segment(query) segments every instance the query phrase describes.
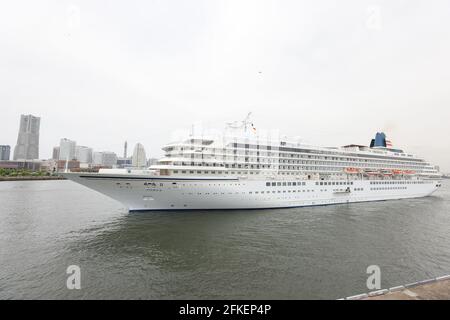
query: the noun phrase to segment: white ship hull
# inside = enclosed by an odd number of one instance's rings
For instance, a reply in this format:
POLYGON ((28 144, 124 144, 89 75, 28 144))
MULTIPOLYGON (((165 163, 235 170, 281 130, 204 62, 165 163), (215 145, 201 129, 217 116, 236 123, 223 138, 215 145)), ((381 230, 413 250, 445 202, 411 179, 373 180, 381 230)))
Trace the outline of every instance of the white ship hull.
POLYGON ((363 180, 347 181, 339 180, 326 182, 311 180, 256 180, 232 178, 158 177, 152 176, 73 173, 63 174, 67 178, 119 201, 131 211, 144 210, 164 210, 243 209, 283 208, 388 200, 423 197, 431 195, 440 185, 439 180, 363 180))

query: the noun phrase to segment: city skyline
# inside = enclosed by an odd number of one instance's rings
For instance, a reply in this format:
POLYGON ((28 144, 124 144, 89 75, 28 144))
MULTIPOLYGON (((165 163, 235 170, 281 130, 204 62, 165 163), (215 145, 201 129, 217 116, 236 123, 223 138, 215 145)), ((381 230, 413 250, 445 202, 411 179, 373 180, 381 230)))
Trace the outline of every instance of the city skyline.
POLYGON ((140 143, 135 144, 133 156, 127 157, 127 151, 128 141, 124 142, 123 157, 119 157, 116 152, 102 150, 102 151, 95 150, 91 147, 80 145, 74 140, 66 138, 61 138, 58 146, 52 147, 52 157, 39 157, 39 142, 40 123, 41 117, 37 117, 31 114, 25 115, 21 114, 17 142, 14 152, 13 160, 10 159, 11 145, 0 145, 0 160, 3 166, 10 168, 16 167, 17 168, 31 167, 37 170, 52 171, 60 169, 63 164, 67 163, 71 169, 91 169, 96 167, 111 168, 127 168, 136 167, 143 168, 155 163, 155 159, 146 157, 144 146, 140 143))
POLYGON ((49 157, 61 137, 68 137, 98 150, 111 150, 120 155, 125 139, 133 146, 140 141, 154 158, 162 155, 161 146, 171 140, 172 132, 200 121, 223 128, 225 122, 242 119, 248 111, 253 111, 253 121, 258 128, 277 129, 289 136, 300 136, 313 144, 337 146, 352 143, 368 145, 375 132, 384 131, 395 146, 425 158, 446 172, 450 172, 450 145, 441 141, 450 134, 450 128, 442 124, 442 119, 450 118, 450 96, 448 92, 450 43, 446 41, 450 28, 447 17, 450 7, 449 1, 437 0, 431 5, 418 1, 349 1, 345 7, 326 0, 321 2, 229 1, 225 3, 195 1, 194 5, 180 1, 126 5, 111 3, 106 11, 100 2, 50 3, 46 7, 30 1, 25 12, 20 4, 10 3, 0 14, 1 26, 10 33, 0 45, 3 72, 0 76, 3 109, 2 144, 13 145, 17 132, 16 114, 35 114, 45 119, 41 134, 41 156, 49 157), (185 26, 170 29, 171 25, 185 26))

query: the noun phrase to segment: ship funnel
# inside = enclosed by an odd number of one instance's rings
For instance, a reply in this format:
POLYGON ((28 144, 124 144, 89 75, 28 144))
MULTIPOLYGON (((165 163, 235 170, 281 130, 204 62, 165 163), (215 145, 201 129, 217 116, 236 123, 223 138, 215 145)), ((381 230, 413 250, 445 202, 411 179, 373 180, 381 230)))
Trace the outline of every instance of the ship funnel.
POLYGON ((386 147, 386 135, 382 132, 377 132, 377 133, 374 140, 373 138, 370 145, 371 148, 376 147, 386 147))

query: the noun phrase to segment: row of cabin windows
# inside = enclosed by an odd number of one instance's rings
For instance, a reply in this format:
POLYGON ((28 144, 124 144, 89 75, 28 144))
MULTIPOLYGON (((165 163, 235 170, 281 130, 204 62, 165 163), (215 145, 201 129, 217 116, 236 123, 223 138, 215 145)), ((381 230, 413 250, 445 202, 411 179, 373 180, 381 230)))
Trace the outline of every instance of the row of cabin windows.
POLYGON ((269 191, 256 191, 254 192, 250 191, 249 194, 254 194, 252 193, 259 194, 259 193, 264 194, 264 193, 268 194, 273 193, 271 194, 278 193, 294 193, 299 192, 297 193, 306 192, 317 192, 314 190, 304 189, 302 190, 287 190, 269 191))
POLYGON ((378 188, 371 188, 370 190, 376 191, 387 190, 405 190, 408 188, 406 187, 382 187, 378 188))
POLYGON ((375 159, 366 159, 358 157, 354 158, 342 157, 321 156, 292 154, 274 153, 244 152, 222 153, 223 152, 216 153, 213 151, 209 154, 203 154, 205 153, 197 154, 191 153, 187 154, 181 153, 166 153, 166 157, 189 157, 192 159, 211 159, 224 158, 222 159, 231 158, 242 158, 248 161, 251 159, 255 159, 259 162, 261 157, 262 162, 270 162, 271 159, 278 161, 278 159, 283 159, 279 162, 292 163, 300 163, 297 161, 286 159, 311 159, 331 161, 351 162, 353 163, 357 162, 382 163, 389 163, 409 166, 418 165, 430 165, 422 160, 406 159, 394 159, 390 160, 389 158, 375 159))
MULTIPOLYGON (((323 171, 339 173, 343 170, 341 167, 311 167, 303 166, 296 168, 289 168, 286 166, 279 166, 279 170, 281 174, 298 174, 303 171, 318 171, 322 172, 323 171), (294 172, 287 172, 288 170, 294 172)), ((216 172, 215 170, 210 171, 192 170, 181 170, 181 173, 187 174, 185 173, 195 174, 193 173, 202 174, 209 174, 207 173, 215 174, 216 172)), ((251 167, 250 170, 242 172, 244 174, 260 174, 260 171, 251 171, 251 167)), ((231 174, 235 174, 236 172, 232 171, 233 172, 227 171, 218 171, 216 173, 231 174)), ((263 169, 270 169, 270 165, 265 168, 262 165, 263 169)), ((179 173, 179 170, 174 170, 173 173, 179 173)), ((275 167, 271 170, 276 170, 277 168, 275 167)), ((236 173, 241 175, 241 172, 236 173)))
MULTIPOLYGON (((217 174, 249 174, 253 175, 265 174, 272 174, 272 171, 265 172, 253 171, 207 171, 181 170, 173 170, 173 173, 176 174, 180 173, 185 174, 217 174)), ((279 172, 280 174, 285 175, 299 175, 303 173, 301 172, 290 172, 292 173, 286 172, 279 172)))
MULTIPOLYGON (((302 186, 300 185, 305 186, 307 182, 266 182, 266 186, 302 186)), ((330 182, 322 181, 321 182, 317 182, 314 184, 322 186, 328 186, 349 185, 353 185, 353 181, 334 181, 330 182)))
MULTIPOLYGON (((243 144, 239 147, 233 146, 230 148, 207 148, 199 146, 200 148, 194 146, 186 147, 181 146, 166 148, 166 153, 173 153, 196 150, 205 151, 212 153, 227 153, 250 154, 284 154, 287 156, 295 157, 302 156, 309 156, 317 157, 319 156, 310 154, 320 154, 327 158, 334 159, 345 158, 349 156, 358 158, 362 157, 371 158, 384 158, 396 160, 402 160, 418 162, 423 162, 423 159, 415 159, 410 155, 407 156, 411 159, 391 156, 373 155, 342 154, 341 153, 317 150, 311 150, 291 148, 280 148, 276 147, 260 148, 257 147, 253 148, 245 147, 244 149, 243 144)), ((402 154, 403 157, 407 155, 402 154)), ((398 153, 394 154, 398 156, 398 153)))
POLYGON ((306 184, 306 182, 266 182, 266 186, 299 186, 303 185, 304 187, 306 184))
MULTIPOLYGON (((403 163, 396 161, 386 161, 360 160, 357 162, 364 162, 364 165, 355 164, 354 161, 350 162, 334 162, 315 161, 308 160, 306 161, 299 161, 279 159, 272 159, 272 161, 269 159, 260 161, 259 157, 254 159, 246 157, 244 162, 258 162, 254 165, 255 169, 260 167, 260 163, 275 163, 273 164, 282 163, 302 164, 311 165, 322 165, 345 166, 360 166, 365 167, 367 166, 381 168, 403 168, 424 169, 427 164, 421 164, 421 165, 409 163, 403 163)), ((174 162, 175 165, 192 166, 216 166, 230 168, 240 168, 244 166, 244 164, 229 164, 219 163, 211 162, 213 163, 203 162, 174 162)), ((261 167, 270 167, 270 165, 261 165, 261 167)), ((216 157, 212 156, 210 157, 205 158, 216 159, 216 157)), ((283 166, 283 168, 287 168, 292 166, 283 166)), ((234 160, 236 161, 239 159, 235 158, 234 160)), ((253 165, 250 166, 253 168, 253 165)), ((249 164, 245 164, 247 166, 249 164)))
POLYGON ((322 181, 320 182, 316 182, 316 185, 323 185, 325 186, 330 185, 328 186, 335 185, 353 185, 353 182, 351 181, 334 181, 330 182, 322 181))
POLYGON ((396 184, 423 184, 428 183, 425 181, 371 181, 370 184, 375 185, 396 184))

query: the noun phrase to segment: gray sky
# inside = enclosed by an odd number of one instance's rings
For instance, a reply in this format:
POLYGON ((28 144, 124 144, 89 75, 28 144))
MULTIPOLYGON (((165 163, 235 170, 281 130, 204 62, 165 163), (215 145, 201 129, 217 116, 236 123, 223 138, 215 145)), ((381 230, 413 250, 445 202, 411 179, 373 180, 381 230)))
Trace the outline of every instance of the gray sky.
POLYGON ((128 139, 130 151, 136 142, 143 143, 149 157, 161 156, 160 146, 170 140, 173 131, 200 121, 214 125, 243 118, 251 110, 256 128, 277 129, 288 135, 299 136, 318 145, 368 144, 377 131, 384 130, 395 146, 425 157, 450 172, 450 0, 335 1, 235 0, 71 1, 2 1, 0 8, 0 144, 16 145, 20 113, 41 116, 41 158, 51 157, 51 150, 64 136, 99 150, 109 150, 121 154, 123 142, 128 139))

